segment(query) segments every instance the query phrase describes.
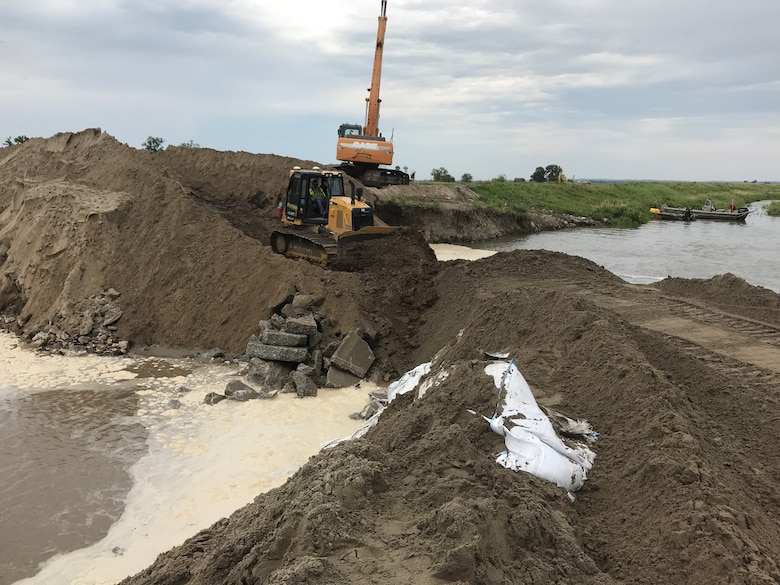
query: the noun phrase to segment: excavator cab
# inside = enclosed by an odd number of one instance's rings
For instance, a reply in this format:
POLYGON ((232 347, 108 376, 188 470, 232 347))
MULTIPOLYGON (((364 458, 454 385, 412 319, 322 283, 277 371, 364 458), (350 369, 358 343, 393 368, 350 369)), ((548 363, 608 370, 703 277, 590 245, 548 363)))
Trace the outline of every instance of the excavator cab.
POLYGON ((352 137, 358 137, 363 135, 363 130, 362 126, 355 124, 341 124, 338 130, 338 134, 339 138, 352 137))

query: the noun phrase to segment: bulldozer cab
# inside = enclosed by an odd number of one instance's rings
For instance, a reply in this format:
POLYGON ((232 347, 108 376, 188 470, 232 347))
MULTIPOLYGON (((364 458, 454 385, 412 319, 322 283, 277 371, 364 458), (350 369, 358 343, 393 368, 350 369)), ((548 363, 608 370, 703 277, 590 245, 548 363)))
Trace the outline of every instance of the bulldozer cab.
POLYGON ((283 221, 287 223, 302 224, 327 225, 328 221, 329 206, 331 197, 344 196, 343 180, 341 174, 337 172, 316 170, 292 170, 284 203, 283 221))

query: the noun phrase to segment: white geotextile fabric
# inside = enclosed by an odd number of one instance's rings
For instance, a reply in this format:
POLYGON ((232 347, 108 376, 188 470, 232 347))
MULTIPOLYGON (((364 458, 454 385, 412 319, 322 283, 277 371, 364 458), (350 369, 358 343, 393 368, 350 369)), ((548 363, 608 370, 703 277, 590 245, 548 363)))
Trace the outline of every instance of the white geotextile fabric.
POLYGON ((581 488, 596 455, 585 446, 570 448, 559 438, 550 420, 539 407, 528 384, 513 362, 500 361, 486 366, 485 372, 492 377, 499 392, 496 414, 488 421, 492 430, 504 437, 507 450, 498 455, 496 461, 508 469, 525 471, 543 479, 553 482, 569 491, 576 491, 581 488))
MULTIPOLYGON (((387 391, 387 405, 398 396, 405 394, 417 388, 422 377, 430 372, 431 367, 431 363, 427 362, 420 365, 402 375, 402 377, 388 386, 387 391)), ((328 448, 349 440, 357 439, 365 435, 371 427, 376 425, 382 412, 387 407, 383 406, 356 431, 351 436, 326 443, 323 447, 328 448)))

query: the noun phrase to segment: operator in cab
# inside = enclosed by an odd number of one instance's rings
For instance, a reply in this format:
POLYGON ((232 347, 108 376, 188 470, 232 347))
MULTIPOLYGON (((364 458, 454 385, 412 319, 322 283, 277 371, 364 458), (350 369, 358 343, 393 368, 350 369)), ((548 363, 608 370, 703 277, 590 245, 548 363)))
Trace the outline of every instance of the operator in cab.
POLYGON ((317 215, 321 217, 327 217, 326 196, 325 191, 317 178, 311 179, 309 190, 309 196, 312 208, 317 215))

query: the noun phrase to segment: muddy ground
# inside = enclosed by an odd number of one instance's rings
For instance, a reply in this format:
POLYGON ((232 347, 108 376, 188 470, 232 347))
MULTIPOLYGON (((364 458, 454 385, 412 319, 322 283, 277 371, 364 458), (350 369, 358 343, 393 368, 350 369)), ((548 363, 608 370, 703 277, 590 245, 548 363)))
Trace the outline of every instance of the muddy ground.
POLYGON ((324 344, 356 328, 368 333, 378 359, 370 376, 388 381, 426 360, 450 374, 418 401, 408 394, 392 403, 378 424, 363 438, 320 453, 283 485, 160 557, 150 568, 124 581, 124 585, 244 584, 635 583, 780 583, 780 456, 776 445, 780 430, 780 295, 726 274, 706 281, 669 279, 653 286, 629 285, 588 260, 545 251, 516 251, 473 262, 438 263, 419 232, 436 241, 465 241, 467 234, 566 227, 572 218, 508 217, 468 205, 472 195, 455 187, 438 194, 414 184, 401 196, 367 190, 377 210, 391 224, 408 217, 413 228, 358 247, 339 270, 328 270, 272 254, 266 240, 274 224, 273 210, 292 164, 313 164, 275 156, 179 148, 153 154, 128 147, 96 129, 0 149, 0 305, 7 327, 28 339, 42 331, 66 341, 79 337, 87 313, 95 317, 95 299, 109 297, 121 307, 121 318, 98 329, 135 347, 221 348, 240 354, 254 327, 298 291, 319 297, 324 344), (603 438, 592 447, 598 456, 583 489, 573 499, 563 490, 531 475, 507 470, 494 463, 504 444, 472 410, 489 416, 495 408, 496 388, 484 371, 486 351, 506 351, 514 358, 540 403, 571 417, 588 419, 603 438), (426 231, 410 201, 430 197, 443 201, 426 231))

